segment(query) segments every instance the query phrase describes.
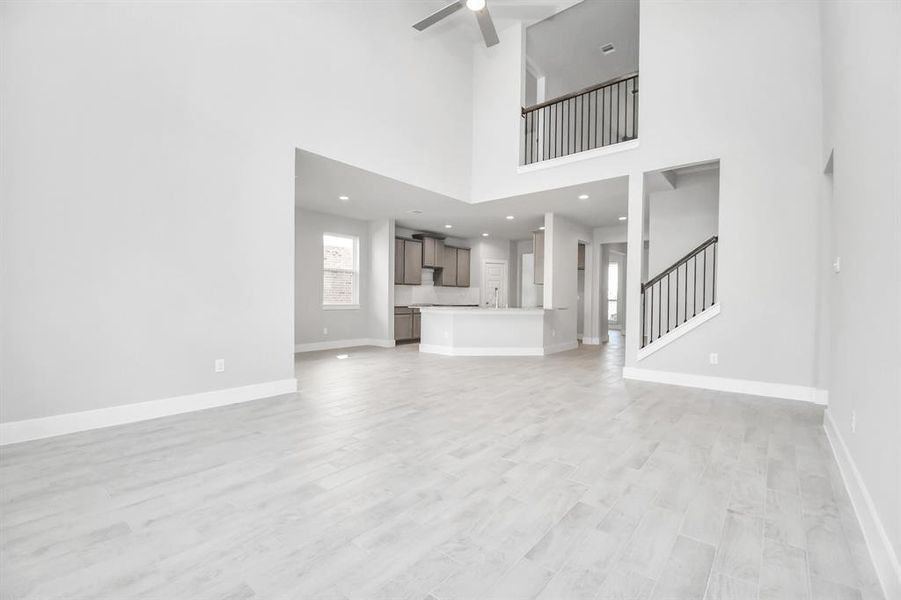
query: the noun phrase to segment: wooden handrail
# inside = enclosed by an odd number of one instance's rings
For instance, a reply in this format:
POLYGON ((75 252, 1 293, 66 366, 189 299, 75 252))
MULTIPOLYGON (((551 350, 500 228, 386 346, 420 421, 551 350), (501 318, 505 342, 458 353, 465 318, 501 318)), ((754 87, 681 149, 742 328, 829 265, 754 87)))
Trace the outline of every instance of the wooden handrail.
POLYGON ((638 72, 633 72, 583 89, 578 91, 556 97, 538 104, 528 107, 521 107, 521 113, 523 117, 528 113, 561 102, 610 86, 620 83, 638 76, 638 72))
POLYGON ((678 267, 713 244, 715 244, 718 240, 718 236, 713 236, 665 269, 658 275, 648 281, 641 286, 642 291, 661 280, 678 267))

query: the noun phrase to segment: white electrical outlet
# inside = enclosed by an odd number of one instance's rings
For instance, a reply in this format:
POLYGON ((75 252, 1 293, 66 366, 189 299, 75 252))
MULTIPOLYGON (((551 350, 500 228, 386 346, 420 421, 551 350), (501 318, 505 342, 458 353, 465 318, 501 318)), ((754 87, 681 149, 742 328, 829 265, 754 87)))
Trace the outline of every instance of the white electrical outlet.
POLYGON ((836 257, 834 262, 832 266, 835 273, 840 273, 841 267, 841 259, 840 257, 836 257))
POLYGON ((220 358, 215 360, 214 367, 215 372, 219 373, 220 372, 224 372, 225 370, 225 359, 220 358))
POLYGON ((856 433, 856 411, 852 409, 851 414, 851 431, 852 433, 856 433))
POLYGON ((718 353, 710 353, 709 358, 709 363, 712 365, 717 365, 718 363, 718 353))
POLYGON ((329 328, 325 327, 323 329, 323 335, 328 335, 328 329, 329 328))

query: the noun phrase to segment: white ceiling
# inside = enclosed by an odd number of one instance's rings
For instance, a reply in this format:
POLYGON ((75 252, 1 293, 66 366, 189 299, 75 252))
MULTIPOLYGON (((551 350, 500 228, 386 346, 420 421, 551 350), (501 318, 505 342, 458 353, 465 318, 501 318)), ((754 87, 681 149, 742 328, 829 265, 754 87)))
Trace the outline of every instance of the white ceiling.
POLYGON ((529 62, 547 78, 547 99, 586 88, 592 85, 638 70, 639 0, 585 0, 581 3, 527 28, 527 55, 529 62), (606 43, 613 43, 616 49, 612 54, 604 55, 599 48, 606 43))
MULTIPOLYGON (((509 24, 520 22, 531 24, 547 18, 576 4, 582 0, 487 0, 487 6, 497 29, 502 29, 509 24)), ((425 30, 421 35, 436 36, 445 36, 458 31, 463 33, 466 39, 474 43, 483 41, 474 15, 464 8, 425 30)), ((453 0, 423 0, 416 3, 421 7, 422 19, 450 3, 453 0)))
POLYGON ((467 238, 479 236, 485 231, 492 237, 512 240, 525 239, 542 224, 544 212, 553 212, 590 227, 608 226, 619 223, 618 217, 626 215, 628 186, 626 177, 595 182, 475 204, 464 202, 305 151, 296 150, 295 205, 302 208, 362 220, 395 218, 399 226, 422 231, 433 231, 456 237, 467 238), (586 200, 577 199, 582 193, 590 197, 586 200), (338 200, 341 195, 350 197, 347 201, 338 200), (515 216, 515 220, 506 220, 507 215, 515 216), (414 210, 421 210, 422 214, 410 214, 414 210), (445 224, 451 224, 453 229, 446 229, 445 224))

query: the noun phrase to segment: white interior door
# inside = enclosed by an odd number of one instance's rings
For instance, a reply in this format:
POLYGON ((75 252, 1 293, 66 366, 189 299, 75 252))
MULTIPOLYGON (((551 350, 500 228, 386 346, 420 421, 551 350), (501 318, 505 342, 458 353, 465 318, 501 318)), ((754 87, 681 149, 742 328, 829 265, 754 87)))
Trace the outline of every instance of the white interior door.
POLYGON ((485 260, 483 266, 483 271, 481 297, 483 305, 505 307, 507 306, 507 262, 498 260, 485 260))

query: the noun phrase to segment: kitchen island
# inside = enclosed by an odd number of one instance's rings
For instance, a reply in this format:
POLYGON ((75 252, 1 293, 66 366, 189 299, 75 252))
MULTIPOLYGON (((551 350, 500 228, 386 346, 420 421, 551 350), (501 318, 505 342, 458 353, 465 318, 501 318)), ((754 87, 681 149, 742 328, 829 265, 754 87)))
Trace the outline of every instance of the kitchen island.
POLYGON ((420 352, 456 356, 538 356, 576 347, 575 343, 562 345, 555 343, 556 331, 551 328, 553 311, 540 308, 503 308, 425 307, 421 309, 421 333, 420 352))

